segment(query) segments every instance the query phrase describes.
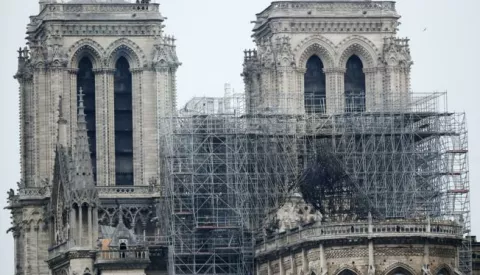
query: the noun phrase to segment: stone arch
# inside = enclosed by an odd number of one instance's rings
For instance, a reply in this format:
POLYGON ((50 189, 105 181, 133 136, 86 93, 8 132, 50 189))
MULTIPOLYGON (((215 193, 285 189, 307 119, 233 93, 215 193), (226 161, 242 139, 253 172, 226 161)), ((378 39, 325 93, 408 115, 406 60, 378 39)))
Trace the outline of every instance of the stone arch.
POLYGON ((334 67, 334 58, 335 52, 333 43, 326 38, 320 35, 314 35, 316 36, 311 36, 303 40, 299 44, 294 50, 295 55, 298 68, 306 69, 306 65, 308 60, 311 56, 315 55, 319 57, 326 68, 330 68, 334 67))
POLYGON ((319 275, 322 273, 318 272, 317 268, 310 266, 307 273, 305 274, 310 275, 319 275))
POLYGON ((343 273, 341 272, 346 272, 350 271, 351 272, 358 275, 362 275, 362 272, 355 267, 353 266, 347 265, 343 265, 333 272, 334 275, 339 275, 343 273))
POLYGON ((389 275, 394 271, 398 269, 399 269, 403 270, 411 275, 412 275, 416 274, 415 270, 410 266, 406 264, 398 262, 398 263, 393 264, 385 270, 382 274, 385 275, 389 275))
POLYGON ((438 275, 442 270, 446 270, 448 273, 448 275, 452 275, 455 274, 455 273, 451 266, 447 264, 442 264, 438 266, 432 274, 434 275, 438 275))
POLYGON ((337 47, 339 50, 340 55, 337 64, 338 68, 345 68, 348 60, 351 56, 356 55, 360 58, 365 68, 373 68, 377 66, 379 53, 377 49, 371 41, 366 38, 355 35, 347 38, 341 42, 339 44, 337 47))
POLYGON ((106 67, 111 68, 115 68, 116 61, 121 57, 125 57, 132 68, 142 68, 147 66, 146 56, 141 48, 135 43, 131 40, 126 38, 120 38, 109 45, 106 51, 107 55, 105 62, 106 67))
POLYGON ((75 43, 69 48, 68 55, 70 59, 68 64, 70 68, 77 68, 80 61, 83 57, 88 57, 92 63, 94 68, 100 68, 102 64, 101 63, 105 51, 101 45, 95 41, 89 38, 85 38, 80 40, 75 43))
POLYGON ((91 275, 92 274, 89 268, 86 268, 83 273, 83 275, 91 275))

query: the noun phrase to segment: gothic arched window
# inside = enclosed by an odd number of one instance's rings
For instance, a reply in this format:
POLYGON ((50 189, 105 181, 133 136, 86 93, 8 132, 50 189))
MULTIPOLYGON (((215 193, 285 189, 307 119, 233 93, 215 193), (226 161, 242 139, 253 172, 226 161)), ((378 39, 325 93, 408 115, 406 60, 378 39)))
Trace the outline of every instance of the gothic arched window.
POLYGON ((363 64, 359 57, 353 54, 348 60, 346 66, 346 71, 344 83, 345 85, 345 112, 365 112, 365 94, 366 90, 365 79, 365 75, 363 71, 363 64))
POLYGON ((94 180, 96 181, 96 128, 95 105, 95 79, 93 71, 93 67, 92 63, 89 58, 85 57, 80 60, 78 67, 77 78, 77 100, 78 98, 78 94, 81 88, 84 94, 83 100, 84 99, 85 112, 87 125, 87 133, 88 137, 92 163, 94 180))
POLYGON ((400 267, 395 269, 389 273, 387 274, 390 275, 411 275, 410 272, 409 272, 403 268, 400 267))
POLYGON ((348 269, 344 270, 340 273, 338 274, 341 275, 356 275, 356 273, 348 269))
POLYGON ((116 63, 116 68, 114 78, 114 104, 115 126, 115 161, 116 185, 133 185, 133 133, 132 110, 132 75, 130 71, 130 66, 126 58, 120 57, 116 63))
POLYGON ((306 65, 306 72, 304 78, 304 89, 305 111, 308 113, 324 113, 326 110, 325 97, 326 99, 326 86, 325 75, 323 71, 324 66, 321 60, 318 56, 314 55, 315 56, 310 57, 306 65))
POLYGON ((440 270, 436 275, 450 275, 450 272, 445 268, 444 268, 440 270))

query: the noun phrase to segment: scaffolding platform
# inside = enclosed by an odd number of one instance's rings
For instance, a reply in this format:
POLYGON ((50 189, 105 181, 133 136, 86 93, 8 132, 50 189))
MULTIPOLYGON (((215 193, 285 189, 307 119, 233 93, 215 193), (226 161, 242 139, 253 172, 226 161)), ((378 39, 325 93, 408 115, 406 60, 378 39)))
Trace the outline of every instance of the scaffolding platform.
MULTIPOLYGON (((331 220, 347 215, 364 216, 370 212, 377 219, 431 217, 437 219, 461 221, 466 235, 470 229, 468 147, 465 114, 448 112, 445 94, 412 95, 408 99, 394 100, 357 112, 300 114, 286 105, 274 112, 247 113, 239 111, 227 114, 196 112, 161 119, 162 162, 164 166, 167 203, 170 209, 169 231, 172 235, 172 249, 169 260, 174 274, 199 274, 203 272, 229 275, 253 274, 255 236, 264 229, 267 216, 282 205, 288 193, 297 186, 305 170, 318 155, 327 155, 342 167, 349 179, 343 185, 333 186, 323 198, 333 206, 322 212, 331 220), (206 258, 202 249, 207 249, 210 258, 206 258), (225 245, 234 241, 235 246, 225 245)), ((460 253, 460 269, 468 274, 471 258, 469 238, 466 238, 460 253)))

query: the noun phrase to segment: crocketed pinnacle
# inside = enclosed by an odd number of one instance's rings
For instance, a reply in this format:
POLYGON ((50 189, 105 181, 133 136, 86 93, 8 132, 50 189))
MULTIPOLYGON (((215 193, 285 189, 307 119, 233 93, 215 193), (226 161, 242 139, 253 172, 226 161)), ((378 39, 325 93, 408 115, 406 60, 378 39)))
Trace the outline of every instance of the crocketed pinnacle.
POLYGON ((95 185, 94 181, 92 164, 91 161, 87 131, 87 126, 84 103, 83 98, 84 94, 82 89, 80 87, 79 95, 78 114, 77 121, 76 140, 73 157, 73 168, 72 188, 76 190, 95 189, 95 185))

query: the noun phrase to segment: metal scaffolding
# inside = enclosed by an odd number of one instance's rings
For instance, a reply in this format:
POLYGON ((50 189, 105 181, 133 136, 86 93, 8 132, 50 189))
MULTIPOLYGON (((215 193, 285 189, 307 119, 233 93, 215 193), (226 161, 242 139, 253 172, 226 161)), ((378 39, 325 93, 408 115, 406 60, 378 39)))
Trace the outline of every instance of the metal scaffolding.
MULTIPOLYGON (((370 212, 376 219, 397 218, 432 218, 458 221, 465 226, 464 234, 469 235, 470 226, 467 131, 464 114, 450 113, 446 107, 446 94, 402 96, 401 100, 389 99, 355 109, 347 103, 358 100, 348 100, 342 104, 342 112, 326 113, 327 108, 303 106, 307 109, 321 111, 302 114, 287 108, 273 112, 238 112, 227 114, 207 114, 203 111, 197 114, 191 110, 187 115, 162 119, 161 146, 168 212, 171 216, 168 229, 171 240, 169 263, 172 274, 253 274, 255 234, 267 229, 266 217, 281 206, 287 194, 293 189, 298 189, 305 172, 318 156, 327 155, 344 170, 349 179, 333 186, 323 196, 328 203, 322 209, 324 217, 335 222, 366 216, 370 212)), ((468 275, 471 270, 471 258, 469 238, 465 238, 465 242, 460 252, 460 269, 468 275)), ((316 99, 311 101, 317 105, 326 100, 316 99)))

